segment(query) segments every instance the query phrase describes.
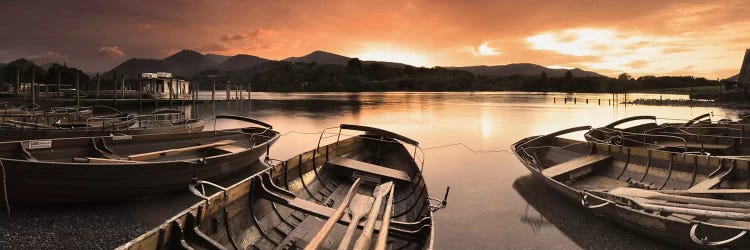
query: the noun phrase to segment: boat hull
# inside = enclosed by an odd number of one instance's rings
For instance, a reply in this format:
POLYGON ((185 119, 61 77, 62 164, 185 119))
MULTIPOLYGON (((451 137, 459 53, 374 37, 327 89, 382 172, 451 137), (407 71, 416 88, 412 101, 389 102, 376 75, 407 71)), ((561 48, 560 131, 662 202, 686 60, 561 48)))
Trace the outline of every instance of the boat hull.
POLYGON ((96 139, 104 141, 98 147, 106 146, 127 155, 143 152, 143 148, 160 146, 169 147, 170 141, 180 140, 181 145, 204 144, 229 139, 238 140, 247 140, 251 137, 237 131, 218 131, 219 135, 213 135, 213 131, 171 134, 75 138, 51 140, 24 141, 0 143, 0 148, 6 151, 21 150, 21 146, 33 156, 51 158, 47 160, 33 160, 6 158, 0 159, 4 171, 5 183, 0 182, 0 188, 5 187, 8 199, 12 202, 35 203, 80 203, 138 199, 159 195, 183 189, 195 178, 216 181, 248 168, 254 162, 278 139, 278 132, 267 130, 268 139, 252 146, 242 145, 244 150, 236 152, 224 152, 206 157, 202 150, 183 154, 178 158, 150 161, 98 163, 86 163, 70 162, 70 157, 84 157, 90 149, 85 146, 96 139), (50 144, 53 150, 47 149, 29 149, 24 143, 50 144), (62 162, 67 155, 68 162, 62 162), (205 165, 199 161, 205 159, 205 165))

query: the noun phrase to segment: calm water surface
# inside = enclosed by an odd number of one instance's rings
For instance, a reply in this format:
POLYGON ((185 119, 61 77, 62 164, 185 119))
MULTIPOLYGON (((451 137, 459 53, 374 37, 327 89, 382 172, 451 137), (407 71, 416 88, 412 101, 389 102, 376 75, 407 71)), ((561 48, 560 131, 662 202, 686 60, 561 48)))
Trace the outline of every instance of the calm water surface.
MULTIPOLYGON (((710 111, 718 118, 737 116, 740 111, 697 107, 665 107, 630 105, 607 105, 610 94, 585 94, 496 92, 408 93, 327 93, 305 94, 252 93, 253 101, 216 103, 215 108, 210 104, 182 108, 200 118, 208 117, 214 109, 217 114, 241 114, 268 122, 284 135, 272 149, 271 158, 285 159, 314 147, 318 139, 318 133, 324 129, 346 123, 374 126, 395 132, 417 140, 425 149, 449 144, 462 143, 475 151, 494 151, 507 150, 510 144, 525 137, 548 133, 575 126, 586 125, 601 126, 620 118, 636 115, 655 115, 662 118, 687 119, 710 111), (577 97, 577 104, 562 104, 562 97, 577 97), (598 105, 598 99, 602 99, 602 105, 598 105)), ((424 174, 433 197, 441 198, 447 185, 451 187, 448 208, 436 213, 436 249, 578 249, 652 249, 668 247, 660 243, 635 234, 596 218, 572 203, 557 196, 529 174, 513 155, 506 152, 473 152, 461 146, 427 149, 424 174)), ((242 124, 229 121, 219 121, 216 128, 238 126, 242 124)), ((630 94, 627 99, 644 98, 661 98, 657 95, 630 94)), ((663 98, 681 99, 687 96, 664 95, 663 98)), ((203 92, 200 97, 210 99, 210 92, 203 92)), ((583 139, 581 134, 574 134, 573 138, 583 139)))

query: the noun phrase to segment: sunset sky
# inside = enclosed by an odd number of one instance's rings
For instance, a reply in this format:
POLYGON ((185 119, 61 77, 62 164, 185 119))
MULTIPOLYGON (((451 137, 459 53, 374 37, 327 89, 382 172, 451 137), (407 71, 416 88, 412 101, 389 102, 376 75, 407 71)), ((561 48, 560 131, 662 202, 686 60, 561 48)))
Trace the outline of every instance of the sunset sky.
POLYGON ((38 63, 63 62, 91 72, 105 71, 130 58, 163 58, 184 48, 206 53, 229 55, 243 53, 274 59, 301 56, 318 49, 361 59, 403 62, 417 66, 448 66, 491 65, 527 62, 550 67, 581 68, 613 76, 625 72, 635 75, 692 75, 712 78, 725 78, 738 73, 745 49, 750 47, 750 1, 480 1, 334 1, 201 1, 64 1, 0 1, 0 63, 24 57, 38 63))

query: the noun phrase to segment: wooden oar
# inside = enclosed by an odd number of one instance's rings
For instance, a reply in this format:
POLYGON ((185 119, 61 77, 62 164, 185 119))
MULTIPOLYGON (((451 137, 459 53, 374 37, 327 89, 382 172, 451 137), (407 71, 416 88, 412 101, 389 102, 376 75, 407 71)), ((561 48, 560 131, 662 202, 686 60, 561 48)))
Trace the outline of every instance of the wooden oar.
POLYGON ((386 249, 389 227, 394 197, 394 193, 395 185, 392 185, 391 188, 388 201, 387 201, 383 217, 382 218, 381 226, 376 243, 375 250, 384 250, 386 249))
POLYGON ((345 197, 339 206, 334 213, 326 222, 311 241, 304 249, 307 250, 317 250, 321 245, 332 229, 342 216, 353 197, 358 186, 359 186, 361 179, 357 178, 348 191, 345 197))
POLYGON ((369 250, 371 245, 371 240, 377 217, 379 213, 383 198, 387 195, 393 185, 393 182, 387 182, 376 187, 373 192, 375 199, 374 203, 369 213, 364 227, 362 232, 357 240, 354 245, 353 249, 358 250, 369 250))
POLYGON ((680 214, 691 215, 703 217, 733 220, 750 221, 750 213, 744 213, 730 212, 710 210, 689 208, 676 207, 670 206, 649 204, 633 200, 635 204, 643 209, 652 211, 661 212, 675 213, 680 214))
POLYGON ((365 216, 370 209, 375 198, 365 195, 359 194, 355 194, 349 206, 349 210, 351 218, 349 225, 345 234, 337 250, 346 250, 355 232, 360 220, 365 216))
POLYGON ((158 158, 162 156, 167 156, 176 155, 182 153, 188 152, 211 147, 227 145, 235 143, 235 140, 224 140, 208 144, 194 146, 182 148, 164 150, 132 155, 128 156, 128 160, 139 160, 137 161, 149 160, 158 158))
POLYGON ((672 207, 681 208, 694 209, 714 211, 721 212, 730 212, 750 214, 750 209, 742 208, 727 207, 717 206, 712 206, 696 204, 686 203, 676 203, 667 201, 651 199, 639 198, 633 198, 630 200, 638 201, 639 203, 646 204, 672 207))
POLYGON ((657 199, 675 202, 697 204, 712 206, 730 207, 739 208, 750 208, 750 202, 735 201, 731 201, 716 199, 676 195, 666 194, 654 191, 634 188, 616 188, 609 191, 609 194, 627 197, 634 197, 652 199, 657 199))

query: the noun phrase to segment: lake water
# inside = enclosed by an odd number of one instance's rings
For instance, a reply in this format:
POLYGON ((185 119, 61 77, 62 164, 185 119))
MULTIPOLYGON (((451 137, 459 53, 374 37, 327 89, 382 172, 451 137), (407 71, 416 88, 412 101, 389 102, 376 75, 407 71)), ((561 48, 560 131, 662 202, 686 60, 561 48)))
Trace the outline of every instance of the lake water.
MULTIPOLYGON (((624 117, 636 115, 653 115, 663 118, 659 122, 673 122, 713 111, 715 119, 737 116, 740 111, 698 107, 666 107, 631 105, 608 105, 611 94, 520 93, 516 92, 465 92, 433 93, 392 92, 381 93, 252 93, 253 101, 232 101, 175 107, 199 118, 207 118, 214 114, 232 114, 252 117, 269 123, 284 136, 271 149, 271 158, 285 159, 315 147, 321 130, 344 123, 367 125, 392 131, 419 141, 426 154, 424 175, 432 196, 441 198, 446 187, 451 186, 448 207, 436 213, 436 249, 659 249, 670 248, 661 243, 633 233, 595 217, 572 202, 563 199, 534 179, 512 154, 507 152, 509 145, 520 139, 580 125, 601 126, 624 117), (563 98, 576 98, 576 104, 563 102, 563 98)), ((152 201, 130 201, 116 204, 88 205, 65 207, 15 206, 13 220, 0 220, 0 249, 11 245, 15 248, 69 248, 114 247, 139 235, 196 202, 197 198, 186 192, 152 201)), ((648 98, 683 99, 687 96, 630 94, 627 99, 648 98)), ((229 120, 216 122, 216 129, 245 125, 229 120)), ((210 92, 201 92, 201 99, 210 99, 210 92)), ((574 134, 569 137, 582 139, 582 134, 574 134)), ((207 128, 212 129, 215 125, 211 121, 207 128)), ((335 137, 322 142, 330 143, 335 137)))
MULTIPOLYGON (((348 123, 372 126, 392 131, 419 141, 426 154, 424 174, 432 196, 441 198, 447 185, 451 187, 448 206, 436 214, 436 249, 516 249, 565 249, 588 248, 601 249, 666 248, 660 243, 643 237, 599 219, 560 197, 534 179, 512 154, 505 152, 511 143, 528 136, 544 134, 571 127, 583 125, 601 126, 624 117, 638 115, 654 115, 661 118, 688 119, 712 111, 716 119, 737 116, 739 111, 699 107, 667 107, 628 105, 607 105, 612 94, 592 94, 484 92, 424 93, 399 92, 395 93, 252 93, 253 101, 217 103, 215 109, 217 113, 246 115, 268 122, 284 135, 272 149, 271 156, 278 159, 284 159, 313 148, 318 140, 318 133, 326 128, 348 123), (459 143, 479 152, 473 152, 461 146, 430 148, 459 143), (576 104, 562 102, 564 98, 576 98, 576 104)), ((648 98, 683 99, 688 96, 650 94, 628 94, 627 99, 648 98)), ((196 112, 198 117, 208 117, 214 108, 210 103, 190 108, 185 111, 196 112)), ((218 128, 240 125, 232 122, 218 122, 218 128)), ((200 97, 210 99, 210 92, 203 92, 200 97)), ((581 134, 573 134, 573 138, 583 139, 581 134)), ((662 119, 658 122, 674 122, 675 120, 662 119)))

